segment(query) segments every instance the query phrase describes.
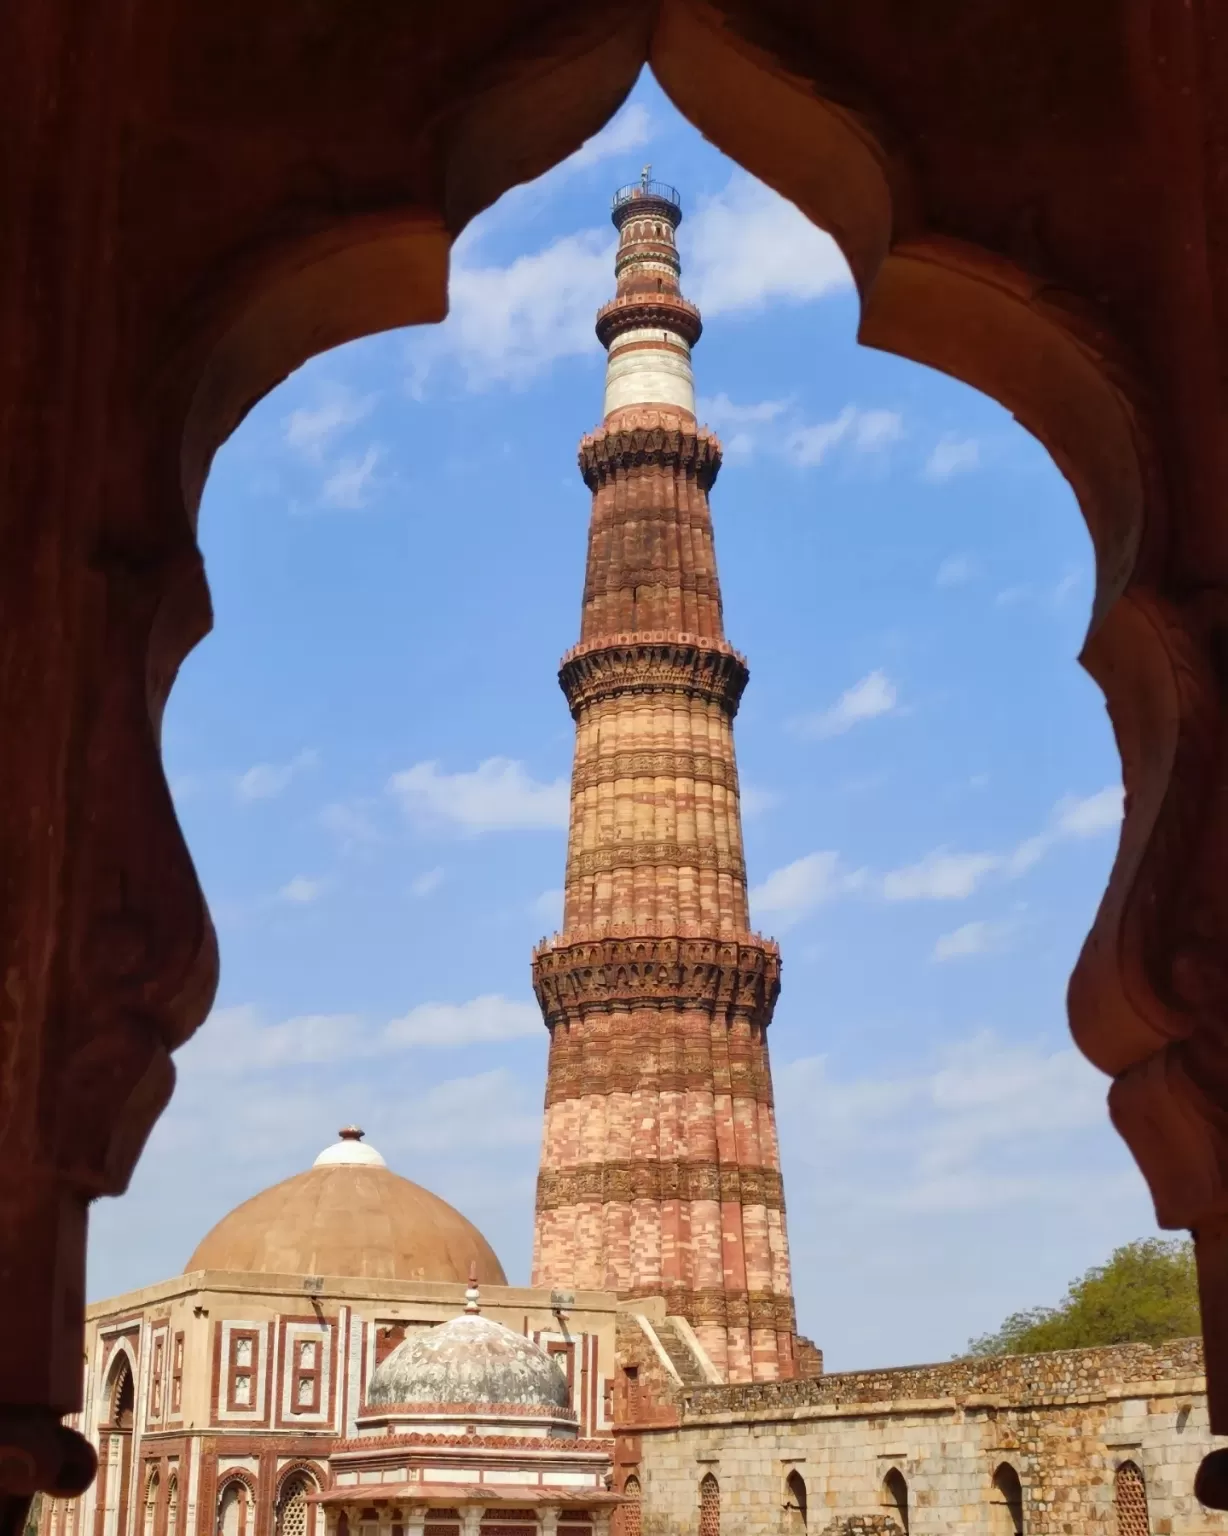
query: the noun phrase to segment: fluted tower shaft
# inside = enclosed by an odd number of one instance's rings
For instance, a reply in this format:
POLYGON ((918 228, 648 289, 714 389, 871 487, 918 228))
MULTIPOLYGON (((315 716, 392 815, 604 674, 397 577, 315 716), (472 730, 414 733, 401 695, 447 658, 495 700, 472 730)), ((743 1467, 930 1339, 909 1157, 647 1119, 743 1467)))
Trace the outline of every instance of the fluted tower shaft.
POLYGON ((576 724, 563 931, 534 952, 533 981, 551 1037, 535 1237, 533 1284, 614 1289, 623 1296, 664 1295, 670 1312, 688 1319, 716 1368, 733 1381, 794 1375, 794 1315, 766 1032, 780 984, 777 946, 750 932, 732 721, 749 674, 725 638, 708 494, 720 465, 720 444, 695 418, 690 350, 702 331, 699 313, 679 292, 677 194, 644 179, 615 198, 617 293, 598 313, 597 332, 608 351, 604 423, 580 442, 580 470, 593 496, 580 643, 564 656, 559 678, 576 724))

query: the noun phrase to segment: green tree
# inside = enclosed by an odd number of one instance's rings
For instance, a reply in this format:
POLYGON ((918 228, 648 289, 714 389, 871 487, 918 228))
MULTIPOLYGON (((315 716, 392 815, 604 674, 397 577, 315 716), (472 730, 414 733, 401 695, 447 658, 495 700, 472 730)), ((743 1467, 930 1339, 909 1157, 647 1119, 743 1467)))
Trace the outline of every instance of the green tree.
POLYGON ((1198 1334, 1200 1323, 1193 1244, 1187 1239, 1148 1238, 1117 1248, 1106 1263, 1092 1268, 1071 1283, 1063 1301, 1057 1307, 1040 1307, 1010 1315, 995 1332, 970 1340, 966 1354, 976 1356, 1031 1353, 1133 1342, 1155 1343, 1198 1334))

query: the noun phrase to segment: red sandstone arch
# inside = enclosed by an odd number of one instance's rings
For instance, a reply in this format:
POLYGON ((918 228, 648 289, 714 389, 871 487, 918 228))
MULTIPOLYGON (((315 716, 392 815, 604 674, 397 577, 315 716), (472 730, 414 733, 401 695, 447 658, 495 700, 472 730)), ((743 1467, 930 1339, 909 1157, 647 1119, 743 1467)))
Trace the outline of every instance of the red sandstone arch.
POLYGON ((210 458, 250 404, 314 352, 373 330, 442 316, 450 238, 507 187, 547 169, 608 120, 646 58, 677 106, 715 143, 834 233, 863 296, 862 340, 953 373, 1005 403, 1046 446, 1075 488, 1098 554, 1097 594, 1083 660, 1104 690, 1123 758, 1128 803, 1119 856, 1070 991, 1071 1026, 1082 1049, 1113 1078, 1112 1112, 1151 1184, 1162 1223, 1197 1232, 1213 1429, 1228 1431, 1228 1018, 1222 769, 1228 458, 1220 432, 1228 306, 1207 251, 1221 249, 1228 199, 1202 158, 1228 137, 1224 93, 1190 61, 1221 56, 1209 11, 1158 0, 1145 35, 1115 6, 984 8, 973 0, 946 31, 897 0, 838 0, 817 10, 793 0, 464 1, 442 13, 375 5, 334 20, 279 0, 260 8, 168 6, 119 15, 26 1, 32 20, 0 62, 0 85, 17 131, 0 151, 13 261, 0 265, 0 304, 10 342, 0 380, 0 432, 12 492, 0 513, 0 709, 23 733, 0 763, 5 888, 0 904, 0 963, 8 980, 0 1149, 13 1293, 0 1347, 4 1434, 30 1461, 26 1485, 69 1494, 89 1479, 89 1453, 56 1419, 78 1402, 85 1202, 121 1190, 174 1081, 169 1054, 203 1019, 215 985, 216 945, 161 771, 157 724, 178 663, 209 625, 208 597, 191 526, 210 458))

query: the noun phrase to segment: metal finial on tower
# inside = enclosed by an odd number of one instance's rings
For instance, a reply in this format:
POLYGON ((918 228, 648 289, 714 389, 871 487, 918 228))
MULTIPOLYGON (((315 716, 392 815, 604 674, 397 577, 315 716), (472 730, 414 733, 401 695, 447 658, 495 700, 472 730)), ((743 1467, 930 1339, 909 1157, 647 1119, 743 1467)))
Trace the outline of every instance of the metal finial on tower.
POLYGON ((476 1259, 470 1263, 467 1291, 465 1293, 465 1313, 469 1315, 478 1315, 480 1311, 480 1295, 478 1283, 476 1259))

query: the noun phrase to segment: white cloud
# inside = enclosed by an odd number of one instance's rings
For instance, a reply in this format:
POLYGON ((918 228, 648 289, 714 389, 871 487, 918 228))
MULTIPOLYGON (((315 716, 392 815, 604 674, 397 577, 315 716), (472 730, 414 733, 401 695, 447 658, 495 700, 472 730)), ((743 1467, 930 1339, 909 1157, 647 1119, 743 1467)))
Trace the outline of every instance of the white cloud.
POLYGON ((742 426, 768 423, 777 420, 789 407, 790 401, 786 399, 762 401, 738 405, 723 392, 715 397, 700 397, 695 404, 700 419, 716 426, 742 426))
POLYGON ((937 938, 932 954, 933 961, 941 962, 965 958, 993 951, 1001 947, 1010 933, 1010 925, 980 920, 967 923, 937 938))
POLYGON ((975 891, 989 873, 1001 867, 1002 861, 998 855, 983 853, 952 853, 943 848, 931 852, 915 864, 890 871, 883 877, 882 892, 887 901, 932 900, 952 900, 965 899, 975 891))
POLYGON ((194 1070, 229 1073, 238 1059, 253 1072, 278 1070, 285 1066, 373 1060, 417 1049, 453 1048, 536 1036, 543 1028, 541 1013, 536 1004, 489 993, 461 1003, 424 1002, 400 1017, 378 1025, 351 1013, 298 1015, 270 1022, 258 1007, 246 1004, 214 1009, 196 1039, 192 1059, 194 1070))
POLYGON ((289 903, 302 905, 314 903, 327 889, 327 881, 299 875, 294 877, 280 888, 278 894, 280 899, 289 903))
POLYGON ((601 351, 593 329, 596 310, 613 292, 614 240, 603 230, 585 230, 558 239, 541 250, 518 257, 509 266, 481 265, 465 248, 454 254, 448 317, 440 326, 414 335, 410 343, 411 391, 421 397, 433 371, 448 359, 459 365, 469 390, 482 390, 496 383, 524 384, 561 358, 601 351))
POLYGON ((419 823, 452 825, 470 836, 489 831, 563 829, 568 824, 569 786, 564 777, 545 784, 531 778, 521 762, 495 756, 482 762, 474 772, 442 773, 437 762, 423 762, 392 776, 388 787, 407 816, 419 823))
POLYGON ((361 458, 351 456, 341 460, 323 482, 320 493, 321 504, 341 510, 359 510, 368 504, 375 482, 375 470, 382 456, 382 450, 377 444, 370 444, 361 458))
POLYGON ((962 438, 955 434, 945 434, 934 446, 922 471, 924 479, 934 482, 942 482, 958 474, 968 472, 978 467, 980 460, 980 451, 978 441, 972 438, 962 438))
POLYGON ((942 588, 947 588, 963 585, 974 579, 978 573, 976 562, 970 556, 964 555, 950 556, 941 563, 935 576, 935 586, 942 588))
POLYGON ((817 714, 803 717, 792 724, 801 735, 825 739, 845 733, 858 724, 894 711, 898 703, 898 689, 882 670, 876 669, 846 690, 830 708, 817 714))
POLYGON ((855 455, 870 456, 882 454, 903 435, 902 419, 898 413, 882 409, 863 410, 849 404, 831 421, 796 426, 786 437, 783 446, 786 457, 799 469, 819 466, 835 446, 843 444, 855 455))
POLYGON ((861 1200, 880 1212, 936 1214, 985 1210, 997 1205, 1070 1198, 1068 1170, 1063 1168, 1063 1139, 1104 1126, 1105 1081, 1075 1050, 1011 1044, 986 1031, 944 1048, 932 1065, 907 1073, 841 1081, 833 1075, 822 1056, 795 1062, 777 1076, 781 1118, 815 1172, 822 1170, 823 1195, 839 1204, 861 1200))
POLYGON ((1017 879, 1033 868, 1058 845, 1069 840, 1083 840, 1117 829, 1122 816, 1122 792, 1120 786, 1109 786, 1085 798, 1068 796, 1059 801, 1043 831, 1022 840, 1008 853, 981 852, 955 853, 943 848, 932 851, 919 862, 887 873, 882 882, 883 895, 889 900, 959 900, 971 895, 990 874, 998 873, 1009 879, 1017 879))
POLYGON ((530 911, 545 925, 548 932, 557 932, 562 926, 565 893, 562 888, 544 890, 538 895, 530 905, 530 911))
POLYGON ((250 768, 235 780, 235 793, 241 803, 250 803, 279 797, 302 771, 315 765, 319 757, 314 750, 306 749, 286 764, 259 763, 250 768))
MULTIPOLYGON (((523 1082, 506 1069, 502 1068, 442 1082, 426 1092, 411 1115, 404 1116, 396 1130, 380 1136, 387 1151, 402 1150, 429 1157, 447 1153, 501 1150, 520 1147, 532 1152, 539 1146, 543 1129, 539 1100, 526 1093, 523 1082)), ((487 1162, 485 1181, 490 1182, 490 1168, 487 1162)))
POLYGON ((750 890, 749 901, 756 920, 769 915, 777 919, 778 925, 788 926, 819 905, 849 891, 860 888, 865 878, 862 871, 845 871, 837 852, 818 850, 770 873, 763 882, 750 890))
POLYGON ((743 783, 740 790, 740 805, 744 818, 754 818, 766 813, 780 803, 780 796, 774 792, 743 783))
POLYGON ((380 1039, 387 1048, 437 1047, 447 1048, 536 1036, 544 1028, 541 1013, 536 1004, 514 1001, 500 995, 485 995, 461 1004, 430 1003, 419 1005, 385 1027, 380 1039))
POLYGON ((645 145, 652 139, 654 130, 648 109, 641 103, 631 102, 621 109, 605 127, 587 141, 553 172, 588 168, 607 159, 645 145))
POLYGON ((376 401, 375 395, 358 396, 345 387, 328 390, 318 405, 298 407, 283 418, 284 441, 313 462, 318 462, 336 435, 361 421, 370 413, 376 401))
POLYGON ((373 807, 371 801, 356 800, 348 802, 336 802, 325 805, 319 812, 319 820, 322 827, 336 837, 343 852, 348 853, 379 843, 382 839, 372 813, 373 807))
POLYGON ((417 898, 423 898, 434 892, 441 884, 444 878, 444 868, 436 867, 420 874, 411 881, 410 888, 411 894, 417 898))
POLYGON ((1121 785, 1109 785, 1098 792, 1082 799, 1068 796, 1058 803, 1055 813, 1055 830, 1059 835, 1077 838, 1086 838, 1117 829, 1122 819, 1124 798, 1121 785))
POLYGON ((835 242, 809 222, 798 209, 752 177, 736 171, 720 194, 701 203, 682 225, 680 238, 684 263, 684 288, 708 318, 724 313, 759 309, 774 300, 806 302, 852 287, 851 274, 835 242))

